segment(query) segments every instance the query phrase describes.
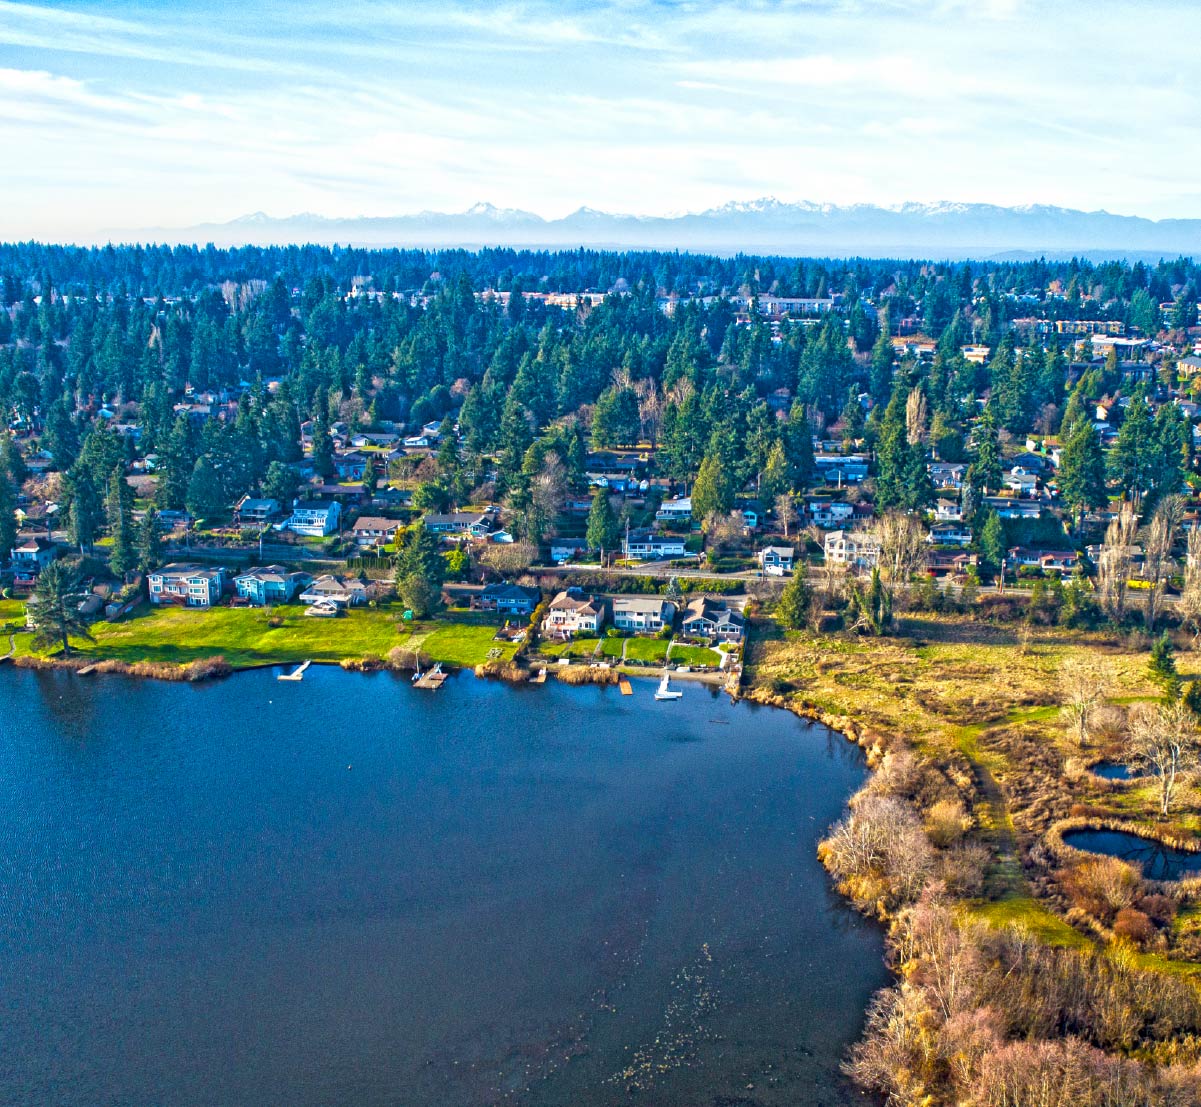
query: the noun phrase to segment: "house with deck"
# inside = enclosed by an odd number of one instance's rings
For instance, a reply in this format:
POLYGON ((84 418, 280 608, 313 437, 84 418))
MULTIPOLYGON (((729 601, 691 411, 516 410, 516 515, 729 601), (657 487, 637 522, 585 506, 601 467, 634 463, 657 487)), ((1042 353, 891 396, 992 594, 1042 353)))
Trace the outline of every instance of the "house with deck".
POLYGON ((307 573, 289 570, 279 565, 270 565, 252 569, 235 577, 233 583, 238 596, 256 607, 290 602, 304 588, 312 582, 312 576, 307 573))
POLYGON ((305 536, 322 537, 335 533, 340 525, 341 513, 341 504, 335 500, 327 501, 297 501, 288 520, 283 524, 283 528, 305 536))
POLYGON ((195 564, 173 563, 148 574, 148 589, 150 602, 155 605, 169 605, 206 608, 216 605, 220 599, 226 582, 226 572, 224 568, 195 564))
POLYGON ((548 606, 546 615, 543 621, 543 631, 550 637, 569 639, 581 633, 597 634, 607 619, 607 603, 603 597, 587 595, 577 588, 570 588, 557 594, 548 606))
POLYGON ((659 597, 625 596, 614 596, 612 601, 613 623, 618 629, 636 633, 656 633, 673 624, 676 613, 676 605, 672 601, 659 597))
POLYGON ((483 611, 493 611, 499 614, 525 616, 531 615, 541 600, 540 589, 504 582, 487 585, 475 595, 472 606, 483 611))
POLYGON ((681 617, 680 632, 687 637, 705 638, 711 641, 738 642, 745 637, 745 615, 725 600, 704 596, 692 598, 685 607, 681 617))
POLYGON ((299 596, 300 601, 311 605, 326 604, 341 609, 365 604, 367 600, 367 588, 360 580, 329 574, 319 576, 310 583, 299 596))
POLYGON ((795 554, 793 547, 789 546, 770 545, 758 551, 756 556, 760 567, 764 572, 770 575, 783 575, 792 571, 795 554))
POLYGON ((622 539, 622 549, 625 557, 640 560, 659 560, 676 557, 684 557, 687 551, 684 538, 662 535, 649 531, 632 531, 622 539))

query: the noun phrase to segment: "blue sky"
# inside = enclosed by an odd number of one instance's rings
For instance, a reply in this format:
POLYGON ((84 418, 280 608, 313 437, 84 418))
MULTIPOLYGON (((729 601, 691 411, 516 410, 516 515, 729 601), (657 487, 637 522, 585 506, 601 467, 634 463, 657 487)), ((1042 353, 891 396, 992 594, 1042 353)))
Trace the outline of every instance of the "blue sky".
POLYGON ((1039 0, 819 0, 716 2, 402 3, 207 2, 203 0, 13 3, 0 0, 0 237, 86 238, 116 229, 186 226, 262 210, 272 214, 375 215, 464 208, 479 200, 558 217, 580 206, 653 215, 760 197, 839 203, 953 200, 1010 204, 1045 203, 1159 217, 1201 217, 1201 83, 1195 76, 1201 4, 1168 0, 1039 0))

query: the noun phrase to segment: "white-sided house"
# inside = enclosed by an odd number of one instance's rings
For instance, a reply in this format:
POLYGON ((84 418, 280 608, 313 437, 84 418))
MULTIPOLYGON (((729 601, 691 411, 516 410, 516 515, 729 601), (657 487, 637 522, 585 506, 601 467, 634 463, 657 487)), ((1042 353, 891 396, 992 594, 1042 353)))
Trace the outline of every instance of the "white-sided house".
POLYGON ((770 575, 782 575, 792 571, 794 562, 795 552, 791 546, 778 546, 772 545, 759 550, 756 556, 761 569, 770 575))
POLYGON ((682 538, 662 535, 652 532, 640 531, 631 533, 621 541, 624 557, 642 560, 660 560, 668 558, 685 556, 686 552, 685 540, 682 538))
POLYGON ((577 588, 571 588, 557 594, 548 606, 543 623, 544 632, 550 636, 566 639, 582 633, 597 634, 605 622, 607 606, 603 597, 587 595, 577 588))
POLYGON ((328 501, 297 501, 293 508, 292 514, 284 525, 284 529, 289 529, 295 533, 308 536, 324 537, 337 531, 341 516, 341 506, 336 500, 328 501))
POLYGON ((355 522, 351 530, 351 537, 358 546, 376 546, 393 542, 400 525, 398 521, 376 516, 360 516, 355 522))
POLYGON ((618 629, 639 633, 657 633, 674 622, 676 607, 672 601, 658 597, 616 596, 612 598, 613 622, 618 629))
POLYGON ((878 564, 881 552, 881 546, 878 538, 870 532, 849 532, 842 529, 826 534, 824 550, 827 563, 857 568, 871 568, 878 564))
POLYGON ((852 504, 840 501, 834 501, 823 499, 812 499, 806 502, 806 512, 812 522, 817 526, 826 529, 836 528, 847 525, 853 519, 854 509, 852 504))
POLYGON ((707 597, 696 597, 689 601, 684 610, 680 627, 681 633, 689 637, 696 637, 729 642, 741 641, 745 634, 745 616, 738 610, 729 606, 726 601, 707 597))
POLYGON ((300 601, 312 605, 324 603, 340 608, 362 605, 367 599, 366 587, 360 580, 327 574, 317 577, 299 596, 300 601))
POLYGON ((936 523, 930 530, 926 537, 926 542, 933 545, 964 546, 970 545, 973 538, 971 528, 962 523, 945 522, 947 523, 936 523))
POLYGON ((23 534, 18 536, 16 544, 9 550, 14 570, 36 576, 56 558, 56 545, 47 538, 40 535, 23 534))
POLYGON ((963 518, 962 508, 958 500, 939 499, 935 509, 934 516, 937 522, 962 522, 963 518))
POLYGON ((225 570, 219 567, 175 563, 151 572, 148 576, 148 586, 150 602, 156 605, 170 604, 193 607, 211 607, 220 600, 225 581, 225 570))
POLYGON ((690 522, 692 518, 692 509, 691 496, 686 497, 677 497, 663 501, 656 513, 656 519, 661 521, 690 522))

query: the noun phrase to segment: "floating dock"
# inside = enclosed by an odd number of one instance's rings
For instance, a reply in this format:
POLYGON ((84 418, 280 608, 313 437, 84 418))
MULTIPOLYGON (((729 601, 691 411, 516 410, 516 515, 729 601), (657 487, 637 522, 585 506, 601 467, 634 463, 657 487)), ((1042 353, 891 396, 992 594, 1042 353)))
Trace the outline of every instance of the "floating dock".
POLYGON ((547 677, 547 670, 543 667, 530 679, 530 683, 541 684, 545 684, 547 677))
POLYGON ((619 688, 623 696, 628 696, 633 694, 632 686, 629 680, 625 679, 621 679, 619 682, 619 688))
POLYGON ((292 673, 284 674, 285 673, 278 674, 277 679, 287 681, 299 681, 303 679, 304 673, 312 663, 311 659, 305 661, 296 669, 292 673))
POLYGON ((446 680, 449 674, 445 673, 439 664, 427 672, 414 679, 413 684, 416 688, 428 690, 438 690, 446 680))

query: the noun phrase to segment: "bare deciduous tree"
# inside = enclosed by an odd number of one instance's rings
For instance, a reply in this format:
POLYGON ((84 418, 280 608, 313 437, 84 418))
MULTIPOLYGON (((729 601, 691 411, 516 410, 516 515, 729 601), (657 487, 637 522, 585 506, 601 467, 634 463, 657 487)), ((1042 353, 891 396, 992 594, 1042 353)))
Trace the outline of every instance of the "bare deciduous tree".
POLYGON ((889 511, 880 519, 876 531, 881 550, 880 563, 890 582, 904 584, 925 562, 927 551, 925 539, 925 528, 917 516, 897 511, 889 511))
POLYGON ((1146 592, 1146 619, 1148 632, 1153 631, 1159 614, 1167 582, 1175 567, 1172 551, 1178 529, 1184 514, 1184 498, 1177 495, 1164 496, 1155 509, 1144 540, 1144 578, 1148 586, 1146 592))
POLYGON ((913 389, 909 394, 906 405, 906 418, 907 440, 910 445, 915 445, 925 440, 927 431, 927 403, 924 391, 919 387, 913 389))
POLYGON ((1178 791, 1182 776, 1195 770, 1201 760, 1201 739, 1191 712, 1182 701, 1166 705, 1138 704, 1132 712, 1130 720, 1130 740, 1134 760, 1158 780, 1160 817, 1167 816, 1178 791))
POLYGON ((1192 630, 1194 642, 1201 636, 1201 528, 1194 527, 1189 530, 1187 538, 1187 549, 1183 577, 1183 585, 1177 610, 1184 626, 1192 630))
POLYGON ((480 557, 483 562, 498 573, 507 574, 523 572, 531 566, 537 555, 537 548, 534 544, 526 542, 490 544, 480 557))
POLYGON ((1085 746, 1091 735, 1095 714, 1104 701, 1108 686, 1107 674, 1096 665, 1082 658, 1069 658, 1061 665, 1059 676, 1063 715, 1078 745, 1085 746))
POLYGON ((1102 605, 1109 617, 1119 621, 1124 613, 1127 586, 1137 530, 1137 519, 1132 503, 1123 503, 1116 518, 1108 525, 1099 558, 1098 573, 1102 605))
POLYGON ((790 526, 797 521, 798 516, 791 493, 784 493, 776 497, 774 506, 777 517, 783 528, 784 536, 789 537, 790 526))

